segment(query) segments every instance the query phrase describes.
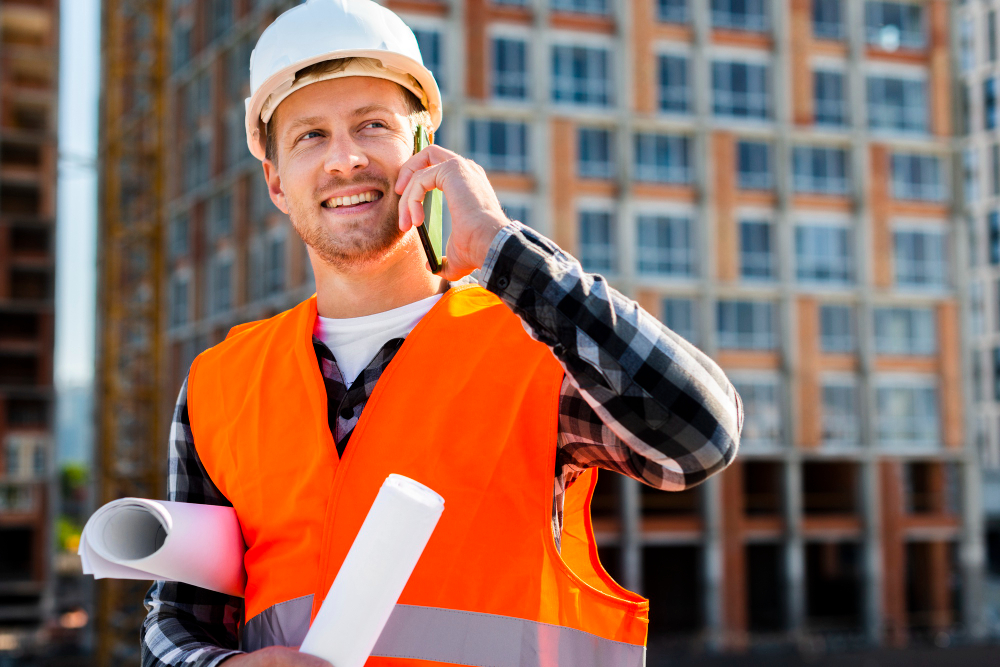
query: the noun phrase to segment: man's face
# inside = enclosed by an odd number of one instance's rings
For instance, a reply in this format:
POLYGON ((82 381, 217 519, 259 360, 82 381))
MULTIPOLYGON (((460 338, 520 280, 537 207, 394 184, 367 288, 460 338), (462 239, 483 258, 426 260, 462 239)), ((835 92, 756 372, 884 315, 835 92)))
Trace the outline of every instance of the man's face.
POLYGON ((394 82, 370 77, 345 77, 307 85, 281 102, 267 128, 276 134, 276 164, 265 160, 264 169, 273 202, 288 215, 297 232, 323 261, 335 268, 344 269, 379 261, 398 244, 402 236, 398 226, 398 200, 393 188, 401 166, 413 153, 413 136, 400 88, 394 82))

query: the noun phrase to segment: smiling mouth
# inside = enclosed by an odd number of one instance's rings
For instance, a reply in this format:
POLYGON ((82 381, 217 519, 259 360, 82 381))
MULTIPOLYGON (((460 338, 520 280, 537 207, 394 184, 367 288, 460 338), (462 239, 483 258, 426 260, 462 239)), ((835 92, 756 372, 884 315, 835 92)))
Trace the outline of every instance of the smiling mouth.
POLYGON ((353 195, 341 197, 332 197, 321 204, 324 208, 345 208, 379 200, 383 197, 382 192, 373 190, 353 195))

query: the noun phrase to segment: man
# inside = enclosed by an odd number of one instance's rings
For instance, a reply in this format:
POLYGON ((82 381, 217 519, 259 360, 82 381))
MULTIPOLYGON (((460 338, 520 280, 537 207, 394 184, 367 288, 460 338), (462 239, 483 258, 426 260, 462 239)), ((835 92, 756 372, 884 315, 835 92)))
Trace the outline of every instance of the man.
POLYGON ((170 441, 170 500, 235 506, 247 544, 245 600, 181 584, 158 582, 150 589, 142 633, 143 665, 324 666, 326 662, 291 649, 300 643, 387 472, 398 472, 425 483, 446 498, 444 515, 368 663, 538 665, 639 665, 644 663, 646 601, 618 586, 600 567, 588 522, 594 467, 611 469, 663 490, 683 490, 724 468, 735 457, 743 415, 738 395, 714 362, 539 234, 505 216, 482 167, 437 145, 413 155, 415 125, 440 125, 440 95, 408 29, 393 13, 366 0, 312 0, 280 16, 262 36, 252 57, 247 126, 249 148, 261 161, 272 199, 305 241, 316 279, 316 296, 269 320, 235 328, 224 342, 197 357, 178 399, 170 441), (422 224, 424 194, 435 187, 444 193, 453 219, 442 274, 431 274, 414 226, 422 224))

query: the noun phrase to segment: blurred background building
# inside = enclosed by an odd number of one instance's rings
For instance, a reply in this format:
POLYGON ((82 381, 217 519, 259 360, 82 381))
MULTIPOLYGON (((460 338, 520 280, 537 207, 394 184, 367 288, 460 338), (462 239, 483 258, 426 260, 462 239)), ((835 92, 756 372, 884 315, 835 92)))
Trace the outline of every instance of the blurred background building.
POLYGON ((55 510, 53 431, 54 398, 53 375, 56 172, 56 94, 58 78, 58 3, 53 0, 1 0, 0 5, 0 656, 34 651, 51 638, 45 631, 56 614, 56 573, 50 560, 55 510))
POLYGON ((970 360, 970 422, 974 431, 968 443, 979 450, 983 473, 983 494, 987 545, 986 620, 993 629, 1000 628, 1000 410, 1000 284, 1000 141, 997 99, 998 83, 998 21, 1000 2, 961 2, 955 10, 955 34, 959 107, 961 115, 958 129, 961 166, 961 206, 969 241, 966 336, 970 360))
MULTIPOLYGON (((668 495, 604 473, 593 508, 606 567, 626 586, 651 598, 649 665, 705 651, 757 651, 797 646, 817 651, 968 642, 1000 630, 988 613, 979 456, 996 465, 1000 424, 994 396, 996 316, 987 313, 1000 259, 995 168, 986 168, 996 137, 996 14, 992 2, 840 0, 386 0, 413 29, 445 95, 445 121, 435 140, 484 166, 510 216, 539 229, 720 362, 737 386, 747 409, 740 457, 729 471, 690 491, 668 495), (971 91, 957 118, 955 89, 971 91), (962 325, 967 281, 969 326, 962 325)), ((174 399, 195 354, 223 339, 231 325, 275 315, 315 291, 303 244, 269 200, 258 162, 246 150, 243 122, 250 53, 263 27, 296 2, 272 0, 104 0, 98 467, 99 502, 123 495, 156 496, 164 492, 167 424, 174 399)), ((98 664, 136 664, 144 584, 108 583, 99 589, 98 664)))

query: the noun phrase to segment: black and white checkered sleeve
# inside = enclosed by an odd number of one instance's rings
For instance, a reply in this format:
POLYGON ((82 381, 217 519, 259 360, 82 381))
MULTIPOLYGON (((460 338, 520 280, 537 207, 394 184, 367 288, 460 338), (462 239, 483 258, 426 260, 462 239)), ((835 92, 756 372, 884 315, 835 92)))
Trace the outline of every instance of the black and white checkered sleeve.
MULTIPOLYGON (((148 591, 144 603, 148 613, 143 623, 140 634, 143 667, 183 666, 188 667, 213 667, 237 652, 239 631, 244 611, 244 599, 181 583, 156 581, 148 591)), ((231 506, 212 481, 203 466, 195 448, 187 410, 187 383, 185 379, 176 404, 169 438, 168 473, 168 499, 173 501, 225 506, 231 506)))
POLYGON ((502 229, 494 240, 478 279, 485 287, 499 296, 520 318, 531 335, 550 347, 566 372, 560 408, 559 461, 563 475, 570 478, 583 469, 596 466, 615 470, 663 490, 682 490, 695 485, 727 466, 736 455, 743 416, 741 400, 721 369, 710 358, 608 284, 604 277, 585 272, 578 261, 539 233, 516 222, 502 229))

